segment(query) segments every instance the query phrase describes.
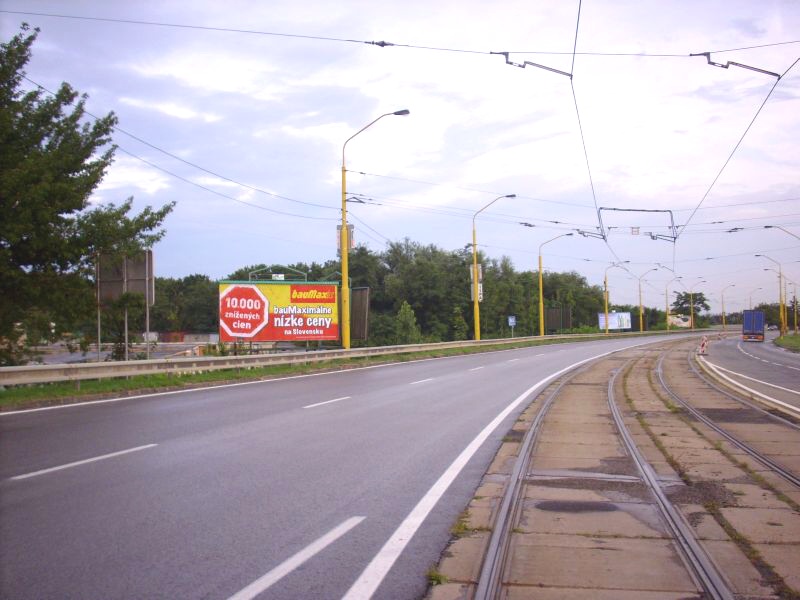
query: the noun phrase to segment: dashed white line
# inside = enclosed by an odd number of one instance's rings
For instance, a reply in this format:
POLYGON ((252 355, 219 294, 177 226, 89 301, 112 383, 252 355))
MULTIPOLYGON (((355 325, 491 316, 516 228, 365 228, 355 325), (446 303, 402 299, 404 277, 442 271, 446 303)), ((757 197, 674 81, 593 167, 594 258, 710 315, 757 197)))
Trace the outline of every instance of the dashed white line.
POLYGON ((158 444, 149 444, 142 446, 133 448, 79 461, 74 462, 29 473, 17 476, 11 477, 10 480, 21 480, 61 470, 98 461, 107 459, 138 451, 155 447, 158 444))
POLYGON ((512 363, 510 362, 515 362, 521 360, 518 358, 513 358, 515 359, 511 359, 506 362, 512 363))
POLYGON ((304 406, 302 407, 305 409, 311 408, 328 404, 339 401, 346 400, 352 398, 349 396, 345 396, 347 397, 342 397, 334 399, 316 403, 304 406))
POLYGON ((256 597, 284 577, 299 567, 304 563, 327 547, 363 521, 366 517, 356 516, 347 520, 295 554, 273 569, 243 589, 231 596, 228 600, 250 600, 256 597))
POLYGON ((410 385, 414 385, 431 381, 434 379, 432 378, 427 378, 425 379, 424 379, 416 381, 410 383, 410 385))
POLYGON ((478 367, 474 367, 476 368, 469 369, 469 371, 475 371, 480 370, 484 368, 484 366, 480 366, 478 367))

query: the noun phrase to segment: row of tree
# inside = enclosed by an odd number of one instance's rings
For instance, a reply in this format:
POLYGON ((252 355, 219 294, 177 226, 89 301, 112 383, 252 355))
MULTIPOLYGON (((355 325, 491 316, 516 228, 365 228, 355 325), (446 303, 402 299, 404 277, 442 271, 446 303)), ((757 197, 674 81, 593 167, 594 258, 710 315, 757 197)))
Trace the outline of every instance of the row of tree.
MULTIPOLYGON (((421 341, 445 341, 473 338, 473 308, 470 289, 471 252, 467 250, 447 251, 432 245, 423 245, 407 240, 390 243, 379 253, 360 246, 350 253, 351 286, 370 288, 369 346, 421 341)), ((482 338, 511 336, 508 317, 515 316, 515 336, 535 335, 539 332, 538 273, 530 271, 517 272, 508 258, 492 259, 478 253, 483 269, 483 300, 480 304, 482 338)), ((151 312, 151 328, 156 331, 216 332, 218 328, 218 283, 203 275, 194 275, 181 279, 157 278, 156 302, 151 312)), ((589 285, 584 277, 575 272, 543 274, 544 307, 561 309, 572 331, 597 331, 598 314, 604 311, 603 291, 600 286, 589 285)), ((296 263, 285 267, 261 264, 244 267, 230 274, 227 279, 240 281, 276 272, 303 273, 309 281, 337 280, 339 276, 339 261, 330 261, 323 264, 296 263)), ((645 329, 665 328, 665 312, 645 307, 643 318, 645 329)), ((638 306, 612 305, 609 310, 631 312, 634 331, 639 329, 638 306)), ((689 314, 687 294, 677 293, 672 311, 689 314)), ((709 309, 704 296, 700 293, 694 295, 696 313, 709 309)), ((142 325, 140 308, 134 321, 138 327, 142 325)))

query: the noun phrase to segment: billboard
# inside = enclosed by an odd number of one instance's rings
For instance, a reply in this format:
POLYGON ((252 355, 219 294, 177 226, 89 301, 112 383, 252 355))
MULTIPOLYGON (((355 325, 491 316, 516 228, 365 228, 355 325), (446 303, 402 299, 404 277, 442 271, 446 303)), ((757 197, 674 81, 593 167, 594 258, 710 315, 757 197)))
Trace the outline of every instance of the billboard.
MULTIPOLYGON (((608 314, 608 329, 612 330, 631 329, 631 312, 613 312, 608 314)), ((606 329, 605 317, 605 313, 598 313, 599 329, 604 330, 606 329)))
POLYGON ((260 282, 219 282, 219 329, 220 341, 226 342, 239 341, 261 342, 279 341, 337 340, 339 335, 338 285, 330 283, 264 281, 260 282))

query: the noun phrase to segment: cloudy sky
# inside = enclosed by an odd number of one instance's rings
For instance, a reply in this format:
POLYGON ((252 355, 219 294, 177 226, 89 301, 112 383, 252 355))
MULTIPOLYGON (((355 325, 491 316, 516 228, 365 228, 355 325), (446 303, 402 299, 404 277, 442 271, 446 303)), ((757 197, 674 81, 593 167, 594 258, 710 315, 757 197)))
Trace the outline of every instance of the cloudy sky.
POLYGON ((727 311, 740 310, 751 302, 778 300, 777 266, 761 253, 780 263, 790 280, 800 283, 800 68, 800 6, 796 1, 707 1, 590 0, 568 1, 379 0, 224 2, 195 1, 0 0, 2 39, 8 40, 24 21, 41 29, 26 76, 51 91, 65 80, 89 97, 87 108, 96 116, 113 111, 119 118, 116 159, 92 202, 118 202, 133 195, 136 209, 178 201, 166 223, 167 237, 155 247, 157 275, 179 277, 200 272, 218 279, 245 265, 323 261, 336 257, 336 226, 341 217, 342 146, 349 137, 382 114, 408 108, 410 116, 386 116, 347 144, 348 198, 356 242, 377 250, 404 238, 454 251, 471 242, 472 215, 503 194, 476 219, 478 247, 490 257, 509 256, 518 270, 535 269, 541 243, 569 234, 542 247, 545 270, 578 272, 597 285, 612 262, 627 261, 625 268, 608 270, 612 302, 638 303, 639 276, 646 305, 664 307, 666 285, 704 291, 718 311, 723 288, 727 311))

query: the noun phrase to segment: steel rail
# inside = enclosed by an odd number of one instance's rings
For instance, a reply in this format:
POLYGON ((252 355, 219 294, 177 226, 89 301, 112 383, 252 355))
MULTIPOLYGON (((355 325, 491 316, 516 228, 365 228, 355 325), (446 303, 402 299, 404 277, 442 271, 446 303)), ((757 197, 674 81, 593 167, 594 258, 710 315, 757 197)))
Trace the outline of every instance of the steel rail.
POLYGON ((680 513, 671 503, 662 489, 655 471, 637 447, 616 405, 613 387, 619 374, 624 368, 615 370, 608 384, 608 403, 620 434, 629 453, 638 468, 643 480, 651 490, 656 500, 656 504, 665 520, 687 565, 710 597, 716 600, 733 600, 734 596, 727 583, 708 554, 696 539, 689 524, 684 520, 680 513))
MULTIPOLYGON (((793 485, 800 487, 800 478, 789 470, 731 434, 708 417, 700 410, 692 406, 673 391, 668 385, 663 376, 662 364, 666 354, 662 354, 656 366, 656 371, 660 384, 667 394, 686 411, 734 445, 793 485)), ((779 418, 766 411, 760 410, 765 414, 777 419, 779 418)))
MULTIPOLYGON (((544 418, 563 387, 577 375, 589 367, 594 361, 581 366, 563 378, 542 404, 524 437, 497 515, 479 577, 474 600, 486 600, 498 598, 501 592, 503 571, 510 544, 512 530, 516 521, 522 504, 521 500, 524 492, 524 481, 527 477, 532 456, 532 449, 537 440, 544 418)), ((548 386, 534 397, 533 403, 552 386, 548 386)))

